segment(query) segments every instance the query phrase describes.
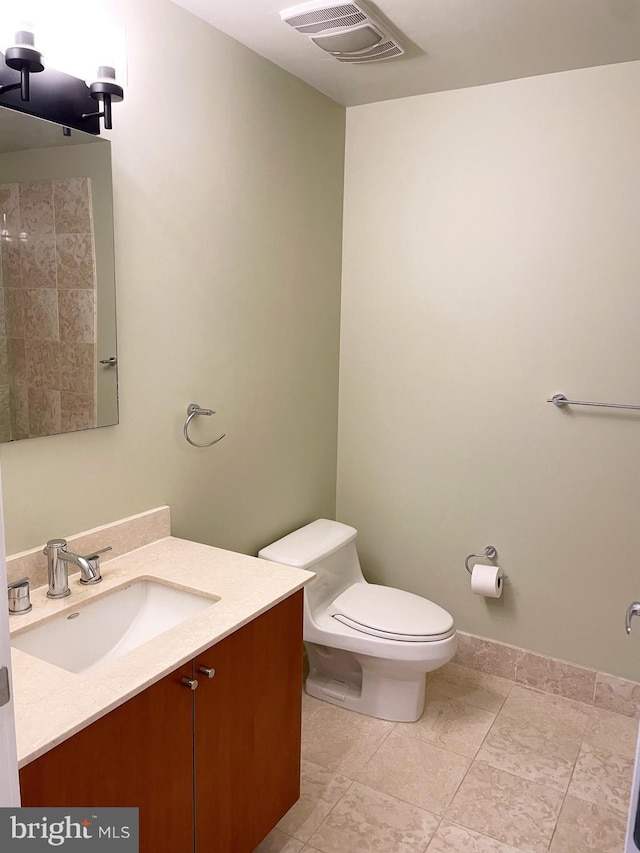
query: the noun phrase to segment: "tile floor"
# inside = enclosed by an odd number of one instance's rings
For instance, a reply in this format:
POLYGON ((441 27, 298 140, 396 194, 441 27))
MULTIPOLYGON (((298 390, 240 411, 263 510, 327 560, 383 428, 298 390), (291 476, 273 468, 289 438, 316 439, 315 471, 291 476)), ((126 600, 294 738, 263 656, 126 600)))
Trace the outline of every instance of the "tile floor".
POLYGON ((255 853, 471 853, 622 853, 638 721, 451 663, 430 678, 424 716, 413 724, 383 722, 304 696, 301 797, 255 853))

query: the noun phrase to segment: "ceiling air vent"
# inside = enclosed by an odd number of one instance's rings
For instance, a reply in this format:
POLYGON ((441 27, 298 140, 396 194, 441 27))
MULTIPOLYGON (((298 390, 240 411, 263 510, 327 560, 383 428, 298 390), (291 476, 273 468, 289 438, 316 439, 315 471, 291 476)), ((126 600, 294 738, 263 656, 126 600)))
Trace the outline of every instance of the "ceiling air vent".
POLYGON ((308 36, 313 43, 339 61, 347 63, 362 63, 394 58, 404 54, 404 49, 386 25, 382 24, 375 16, 359 3, 319 2, 315 0, 285 9, 280 12, 281 19, 299 32, 308 36))

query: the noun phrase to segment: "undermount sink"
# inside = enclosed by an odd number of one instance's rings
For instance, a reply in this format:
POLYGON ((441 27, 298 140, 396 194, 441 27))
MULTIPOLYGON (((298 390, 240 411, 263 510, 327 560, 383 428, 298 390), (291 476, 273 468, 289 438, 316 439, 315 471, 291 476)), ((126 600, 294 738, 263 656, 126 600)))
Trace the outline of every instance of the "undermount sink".
POLYGON ((218 599, 183 590, 150 580, 141 580, 96 599, 88 604, 14 636, 11 643, 14 648, 73 673, 87 673, 120 657, 216 603, 218 599))

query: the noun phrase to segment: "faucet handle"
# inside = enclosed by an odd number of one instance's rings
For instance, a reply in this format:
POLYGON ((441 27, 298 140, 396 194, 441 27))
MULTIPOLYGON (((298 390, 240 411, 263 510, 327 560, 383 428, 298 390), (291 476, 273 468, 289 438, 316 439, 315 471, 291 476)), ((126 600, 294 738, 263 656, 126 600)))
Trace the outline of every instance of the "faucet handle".
POLYGON ((640 602, 631 602, 626 612, 625 621, 625 625, 626 633, 629 634, 631 633, 631 621, 633 617, 640 615, 640 602))
POLYGON ((94 559, 98 557, 102 554, 112 550, 112 546, 108 546, 92 552, 90 555, 86 555, 84 559, 90 560, 94 559))
POLYGON ((23 614, 32 611, 32 605, 30 601, 30 587, 29 578, 27 577, 8 584, 8 606, 10 614, 23 614))
POLYGON ((102 580, 100 564, 100 555, 112 550, 112 546, 107 546, 101 549, 96 550, 85 556, 84 558, 95 572, 95 577, 89 581, 80 580, 80 583, 85 584, 94 584, 98 583, 102 580))

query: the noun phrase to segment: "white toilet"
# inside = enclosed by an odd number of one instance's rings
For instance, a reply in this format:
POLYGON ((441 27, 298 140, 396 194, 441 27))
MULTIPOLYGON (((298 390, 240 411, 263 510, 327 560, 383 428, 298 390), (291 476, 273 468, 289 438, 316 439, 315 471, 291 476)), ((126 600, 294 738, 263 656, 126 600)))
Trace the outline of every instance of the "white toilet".
POLYGON ((257 556, 264 559, 315 572, 317 577, 305 587, 304 636, 310 667, 305 687, 307 693, 319 699, 379 718, 394 721, 416 721, 424 710, 426 673, 441 667, 453 658, 457 643, 453 619, 449 613, 429 600, 398 589, 367 583, 363 577, 355 545, 357 530, 339 522, 319 519, 262 549, 257 556))

